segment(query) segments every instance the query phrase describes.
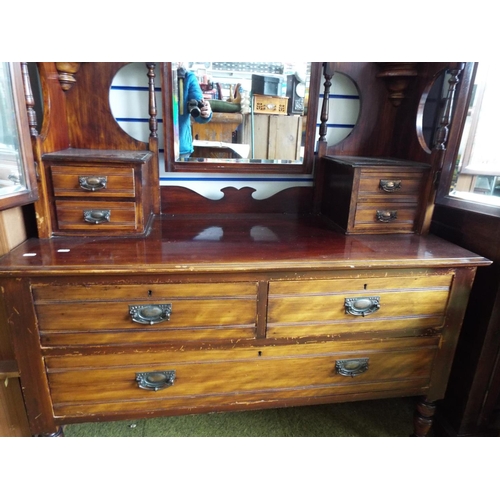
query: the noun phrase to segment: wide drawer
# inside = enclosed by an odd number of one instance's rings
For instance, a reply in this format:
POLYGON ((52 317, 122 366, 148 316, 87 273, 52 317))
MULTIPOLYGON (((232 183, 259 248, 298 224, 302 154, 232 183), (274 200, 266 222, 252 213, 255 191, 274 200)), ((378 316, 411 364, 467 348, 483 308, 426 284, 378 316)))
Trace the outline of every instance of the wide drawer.
POLYGON ((357 203, 354 219, 353 229, 356 231, 370 230, 372 232, 393 232, 396 230, 407 232, 413 231, 417 210, 417 204, 408 203, 370 202, 364 203, 357 203))
POLYGON ((239 283, 154 284, 140 285, 114 285, 33 286, 33 293, 41 338, 42 346, 91 345, 126 343, 143 343, 177 341, 195 341, 213 339, 254 338, 257 310, 257 284, 253 282, 239 283))
POLYGON ((51 172, 53 188, 55 196, 64 196, 92 198, 99 197, 136 197, 136 191, 134 169, 128 166, 123 166, 112 168, 106 165, 98 166, 81 166, 81 167, 57 165, 51 167, 51 172))
POLYGON ((58 229, 63 230, 89 230, 93 231, 126 230, 142 229, 143 224, 135 202, 126 202, 103 200, 61 200, 57 199, 55 203, 56 208, 58 229))
POLYGON ((420 394, 429 386, 433 362, 439 341, 435 338, 421 338, 367 343, 327 343, 199 351, 170 351, 128 354, 109 354, 78 356, 45 357, 48 378, 55 416, 83 416, 89 414, 173 410, 180 410, 194 407, 208 410, 221 407, 240 409, 253 403, 270 401, 279 406, 279 401, 291 398, 332 398, 355 394, 359 397, 369 393, 372 398, 387 391, 394 393, 420 394), (146 389, 139 387, 149 382, 157 385, 146 389))
POLYGON ((267 337, 274 338, 286 338, 316 336, 334 337, 364 335, 397 336, 412 335, 441 327, 444 322, 453 275, 449 274, 434 275, 321 280, 307 281, 291 281, 271 282, 269 288, 268 322, 267 337))

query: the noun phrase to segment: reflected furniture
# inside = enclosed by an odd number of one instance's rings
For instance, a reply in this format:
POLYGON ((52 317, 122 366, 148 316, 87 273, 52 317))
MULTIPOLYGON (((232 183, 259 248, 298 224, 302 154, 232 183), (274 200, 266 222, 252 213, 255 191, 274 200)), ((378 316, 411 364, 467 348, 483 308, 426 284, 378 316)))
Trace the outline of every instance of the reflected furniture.
POLYGON ((301 115, 275 115, 271 114, 249 115, 244 115, 243 128, 243 142, 251 144, 251 157, 257 159, 279 160, 292 161, 299 161, 301 157, 302 147, 302 124, 303 120, 301 115))
MULTIPOLYGON (((224 188, 222 200, 209 200, 187 188, 159 186, 155 100, 149 96, 150 136, 148 143, 134 140, 121 131, 111 116, 107 97, 111 80, 123 63, 83 63, 73 74, 70 89, 54 63, 38 63, 44 96, 52 105, 46 106, 41 135, 33 135, 34 155, 40 163, 40 200, 36 204, 39 238, 31 238, 0 259, 0 282, 6 321, 18 365, 31 433, 42 436, 61 435, 64 424, 217 411, 231 411, 403 396, 418 396, 414 425, 416 436, 429 435, 437 400, 443 399, 471 287, 478 267, 488 266, 491 261, 426 232, 424 222, 430 193, 428 178, 421 180, 413 230, 383 234, 343 234, 321 209, 327 196, 328 156, 347 155, 424 162, 433 174, 440 156, 423 151, 410 116, 415 113, 422 94, 414 90, 395 107, 375 63, 324 63, 325 95, 331 69, 353 75, 361 89, 371 88, 366 95, 368 115, 342 145, 325 145, 323 133, 329 106, 323 106, 317 155, 308 141, 303 164, 281 165, 283 174, 315 171, 315 186, 289 189, 261 201, 252 198, 252 188, 224 188), (97 167, 108 176, 109 191, 90 191, 90 200, 105 204, 133 199, 135 214, 150 215, 149 229, 139 234, 137 228, 104 236, 95 222, 84 235, 59 230, 67 202, 75 201, 80 211, 84 197, 75 184, 80 171, 88 170, 86 185, 103 186, 97 167), (370 123, 377 123, 378 138, 374 142, 370 123)), ((448 65, 430 63, 417 74, 413 89, 426 88, 436 71, 448 65)), ((154 90, 155 64, 146 63, 145 78, 154 90)), ((276 174, 279 165, 270 163, 268 173, 276 174)), ((319 95, 309 104, 318 110, 319 95)))

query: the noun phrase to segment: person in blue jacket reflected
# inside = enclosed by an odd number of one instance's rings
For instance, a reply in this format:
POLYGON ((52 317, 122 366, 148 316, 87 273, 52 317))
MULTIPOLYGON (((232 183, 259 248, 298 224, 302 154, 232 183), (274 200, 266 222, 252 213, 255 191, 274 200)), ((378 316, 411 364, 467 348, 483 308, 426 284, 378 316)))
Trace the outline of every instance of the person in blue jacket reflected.
POLYGON ((183 63, 179 63, 177 71, 179 91, 179 149, 180 159, 187 159, 194 152, 191 124, 191 116, 197 123, 208 123, 212 117, 212 110, 209 102, 205 100, 196 75, 191 71, 186 70, 183 63))

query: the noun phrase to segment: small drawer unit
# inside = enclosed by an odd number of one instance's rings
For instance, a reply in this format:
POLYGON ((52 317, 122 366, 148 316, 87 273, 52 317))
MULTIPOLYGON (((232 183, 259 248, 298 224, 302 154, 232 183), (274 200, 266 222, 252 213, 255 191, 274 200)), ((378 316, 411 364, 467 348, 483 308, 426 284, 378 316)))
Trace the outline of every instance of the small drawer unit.
POLYGON ((322 213, 347 234, 369 234, 412 233, 418 230, 416 226, 422 206, 422 193, 431 167, 427 164, 395 159, 340 156, 327 156, 323 158, 324 180, 321 207, 322 213))
POLYGON ((152 216, 152 199, 150 186, 152 153, 147 151, 125 151, 69 149, 44 155, 43 160, 50 202, 50 208, 55 235, 77 235, 100 234, 110 236, 130 233, 144 234, 150 225, 152 216))

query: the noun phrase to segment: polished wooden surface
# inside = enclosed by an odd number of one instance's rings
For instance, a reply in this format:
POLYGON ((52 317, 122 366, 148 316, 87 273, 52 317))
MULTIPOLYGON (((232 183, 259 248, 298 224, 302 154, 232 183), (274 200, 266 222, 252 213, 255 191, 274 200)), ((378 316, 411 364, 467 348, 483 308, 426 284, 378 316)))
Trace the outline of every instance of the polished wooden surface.
POLYGON ((379 235, 345 236, 333 230, 318 217, 258 216, 221 216, 203 217, 163 216, 155 218, 150 234, 144 238, 91 238, 61 237, 48 240, 30 239, 0 260, 0 274, 51 275, 64 273, 96 275, 101 273, 112 274, 126 271, 131 274, 154 274, 161 271, 182 274, 197 272, 221 272, 271 270, 275 271, 368 268, 385 268, 438 266, 474 266, 488 264, 487 260, 432 235, 423 238, 416 235, 379 235))

